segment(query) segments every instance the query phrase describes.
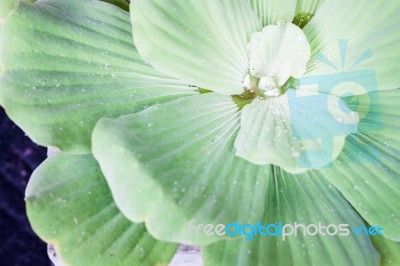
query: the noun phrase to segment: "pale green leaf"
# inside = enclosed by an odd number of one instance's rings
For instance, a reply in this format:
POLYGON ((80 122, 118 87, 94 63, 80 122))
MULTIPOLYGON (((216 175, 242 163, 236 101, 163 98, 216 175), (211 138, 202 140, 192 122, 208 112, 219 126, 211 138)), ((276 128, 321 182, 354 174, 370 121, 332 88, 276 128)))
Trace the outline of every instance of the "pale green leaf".
POLYGON ((118 206, 129 219, 138 222, 145 221, 149 232, 159 239, 187 243, 209 243, 217 239, 213 237, 209 237, 202 233, 196 234, 196 230, 189 230, 190 221, 195 220, 196 225, 210 223, 216 224, 237 221, 255 221, 261 218, 265 205, 264 200, 268 182, 269 166, 259 167, 236 157, 233 142, 240 126, 238 108, 231 97, 212 93, 208 93, 183 99, 169 104, 156 105, 136 114, 123 117, 117 120, 103 119, 96 126, 93 136, 93 152, 106 177, 118 206))
POLYGON ((148 62, 161 71, 190 84, 224 94, 241 94, 243 90, 243 81, 249 68, 249 57, 247 47, 251 34, 262 29, 262 25, 254 12, 245 1, 216 0, 206 0, 202 1, 194 0, 181 1, 177 0, 133 0, 131 4, 132 17, 135 43, 142 57, 148 62))
MULTIPOLYGON (((17 3, 17 2, 21 2, 17 0, 2 0, 0 4, 0 26, 2 21, 9 13, 10 13, 17 3)), ((36 0, 23 0, 21 1, 28 2, 33 2, 36 0)))
MULTIPOLYGON (((351 232, 347 235, 341 235, 332 236, 328 235, 326 229, 322 231, 325 235, 320 234, 304 236, 304 228, 299 227, 296 235, 286 236, 285 240, 280 236, 256 236, 250 240, 245 240, 246 236, 241 235, 241 240, 223 241, 205 247, 203 253, 204 265, 234 266, 249 265, 254 266, 261 265, 281 266, 326 265, 338 266, 347 265, 379 265, 379 257, 368 236, 363 235, 357 236, 351 232)), ((289 174, 274 166, 273 174, 266 199, 266 208, 261 221, 263 225, 282 222, 282 226, 289 224, 294 226, 296 222, 308 226, 312 224, 326 226, 335 224, 337 234, 346 232, 343 228, 350 230, 364 225, 362 220, 352 207, 335 188, 322 178, 309 177, 308 173, 297 175, 289 174), (342 226, 338 229, 339 224, 348 224, 349 226, 342 226)), ((275 233, 276 229, 270 228, 268 232, 275 233)), ((329 232, 333 233, 335 229, 330 226, 329 232)), ((310 229, 310 232, 314 233, 316 229, 310 229)))
POLYGON ((304 28, 309 22, 313 17, 319 7, 324 1, 325 0, 297 0, 297 4, 296 9, 295 16, 293 20, 293 23, 301 28, 304 28))
POLYGON ((100 0, 102 1, 110 3, 115 5, 127 11, 129 11, 129 1, 123 0, 100 0))
POLYGON ((278 0, 280 1, 274 0, 247 0, 251 6, 256 12, 261 20, 264 26, 271 24, 275 24, 279 21, 292 22, 295 15, 297 0, 278 0))
POLYGON ((400 265, 400 244, 384 238, 385 237, 373 237, 372 240, 373 243, 378 252, 381 254, 381 266, 391 266, 400 265))
MULTIPOLYGON (((400 5, 398 0, 325 0, 319 7, 314 16, 304 29, 306 35, 312 47, 312 58, 309 63, 306 75, 310 77, 316 76, 328 79, 330 74, 336 74, 336 82, 356 82, 360 79, 365 79, 365 76, 377 76, 367 85, 376 87, 375 81, 379 90, 389 90, 398 88, 400 84, 400 44, 400 5), (341 81, 344 74, 350 72, 355 74, 351 77, 341 81), (364 71, 364 73, 356 72, 357 71, 364 71)), ((354 84, 350 83, 346 88, 350 91, 354 84)))
POLYGON ((395 241, 400 241, 400 203, 399 199, 400 183, 400 146, 399 133, 400 127, 398 123, 400 112, 398 101, 400 90, 393 90, 362 95, 349 102, 349 107, 358 111, 363 118, 359 125, 361 133, 347 137, 343 152, 334 163, 332 167, 321 170, 319 176, 323 176, 336 186, 346 198, 369 224, 375 226, 379 225, 384 228, 383 233, 385 237, 395 241))
POLYGON ((236 155, 257 165, 274 164, 291 173, 300 173, 310 169, 324 167, 333 161, 340 153, 344 145, 346 135, 357 132, 358 114, 347 109, 339 109, 344 102, 337 97, 324 94, 308 95, 303 91, 290 89, 284 94, 278 97, 271 97, 264 99, 257 99, 243 108, 241 116, 241 128, 235 141, 236 155))
POLYGON ((167 265, 175 252, 177 245, 156 241, 146 230, 144 224, 135 224, 125 218, 116 206, 106 182, 97 163, 91 155, 72 155, 60 154, 45 161, 34 173, 27 187, 26 196, 28 217, 35 232, 47 242, 55 244, 58 255, 66 265, 108 265, 112 266, 127 265, 167 265))
POLYGON ((312 15, 315 14, 315 13, 320 6, 326 0, 297 0, 296 12, 296 16, 298 14, 308 14, 312 15))
POLYGON ((5 109, 8 115, 34 140, 40 144, 55 146, 67 151, 78 152, 86 152, 90 150, 90 136, 96 122, 102 117, 116 117, 138 111, 154 103, 167 101, 196 93, 190 88, 181 82, 166 77, 144 63, 134 47, 131 34, 131 27, 128 13, 110 4, 93 0, 45 0, 32 4, 20 3, 2 26, 0 45, 0 56, 2 72, 0 82, 0 103, 5 109))

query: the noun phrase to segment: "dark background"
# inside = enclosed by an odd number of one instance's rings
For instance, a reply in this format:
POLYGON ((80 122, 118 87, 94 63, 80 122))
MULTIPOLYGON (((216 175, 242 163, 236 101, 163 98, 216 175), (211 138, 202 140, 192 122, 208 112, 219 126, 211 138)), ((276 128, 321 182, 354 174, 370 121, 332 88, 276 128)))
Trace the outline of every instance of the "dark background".
POLYGON ((46 244, 39 239, 33 232, 26 216, 24 198, 24 191, 32 171, 46 158, 46 149, 35 144, 14 124, 8 119, 3 109, 0 106, 0 266, 22 266, 26 265, 33 266, 51 265, 48 258, 46 244))

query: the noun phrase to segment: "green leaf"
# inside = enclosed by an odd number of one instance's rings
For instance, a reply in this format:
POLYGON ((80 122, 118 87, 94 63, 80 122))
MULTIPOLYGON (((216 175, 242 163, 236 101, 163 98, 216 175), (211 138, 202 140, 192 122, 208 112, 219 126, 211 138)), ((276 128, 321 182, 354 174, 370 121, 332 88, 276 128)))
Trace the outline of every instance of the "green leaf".
POLYGON ((381 255, 381 266, 389 266, 400 265, 400 243, 397 243, 389 240, 382 237, 377 236, 372 238, 372 241, 374 245, 378 251, 381 255))
POLYGON ((48 146, 56 146, 65 151, 84 153, 90 151, 90 139, 92 130, 100 117, 116 117, 138 111, 154 103, 167 101, 196 93, 186 85, 161 74, 143 62, 132 43, 131 27, 128 13, 110 4, 94 0, 70 1, 45 0, 32 4, 20 3, 2 26, 0 43, 2 71, 0 82, 0 103, 5 109, 10 117, 34 140, 40 144, 48 146))
POLYGON ((297 0, 296 13, 297 14, 304 13, 311 14, 315 14, 321 4, 323 4, 325 0, 297 0))
POLYGON ((309 22, 313 17, 319 7, 324 1, 325 0, 297 0, 297 5, 295 14, 296 14, 293 20, 293 23, 301 28, 304 28, 309 22))
POLYGON ((134 29, 134 40, 142 57, 156 68, 165 73, 193 85, 227 95, 243 93, 243 81, 249 68, 249 57, 247 47, 251 34, 261 30, 262 26, 256 15, 245 1, 219 0, 221 1, 209 0, 200 1, 194 0, 185 1, 173 0, 133 0, 131 4, 131 12, 134 29))
MULTIPOLYGON (((244 235, 241 240, 223 241, 205 247, 203 251, 204 265, 227 265, 231 266, 238 265, 280 265, 284 266, 289 265, 378 265, 379 257, 368 236, 363 235, 358 236, 351 233, 347 236, 330 236, 324 231, 325 235, 318 234, 314 236, 304 235, 304 228, 298 227, 297 235, 287 236, 283 242, 282 236, 256 236, 250 240, 246 240, 244 235)), ((289 224, 294 226, 295 222, 308 226, 312 224, 326 226, 333 224, 337 226, 341 224, 348 224, 350 229, 365 225, 362 220, 338 191, 324 179, 311 177, 306 173, 299 175, 291 175, 275 166, 266 199, 266 207, 262 221, 263 225, 282 222, 282 225, 289 224)), ((344 229, 337 229, 338 233, 345 233, 344 229)), ((331 227, 328 231, 332 233, 336 230, 331 227)), ((274 233, 275 231, 272 227, 269 232, 274 233)), ((316 229, 310 229, 311 234, 316 229)))
POLYGON ((337 97, 324 94, 307 96, 307 91, 289 89, 285 94, 278 97, 271 97, 264 99, 257 99, 243 108, 241 116, 241 126, 238 136, 235 141, 236 155, 257 165, 273 164, 279 166, 286 171, 292 173, 300 173, 313 168, 320 168, 327 165, 337 158, 344 145, 346 136, 357 131, 358 115, 347 108, 339 109, 345 103, 337 97))
MULTIPOLYGON (((0 26, 3 19, 10 13, 17 3, 17 2, 21 2, 17 0, 2 0, 0 6, 0 26)), ((36 0, 22 0, 25 2, 33 2, 36 0)))
POLYGON ((216 240, 216 237, 209 237, 190 228, 190 221, 195 220, 196 225, 210 223, 217 224, 238 221, 257 221, 265 208, 264 200, 268 182, 269 166, 261 167, 249 163, 235 156, 233 142, 238 132, 240 116, 238 107, 231 97, 212 93, 189 97, 171 103, 153 106, 139 113, 123 117, 116 120, 104 119, 99 121, 93 134, 93 152, 106 177, 118 206, 129 219, 136 222, 145 221, 149 232, 158 239, 184 243, 209 243, 216 240))
POLYGON ((102 1, 110 3, 115 5, 127 11, 129 11, 129 2, 125 0, 100 0, 102 1))
MULTIPOLYGON (((306 76, 321 76, 326 79, 328 74, 338 74, 337 80, 348 82, 347 87, 348 91, 352 90, 354 78, 347 80, 340 80, 340 76, 347 72, 354 72, 356 77, 363 75, 354 71, 366 71, 365 75, 372 76, 376 74, 379 90, 389 90, 398 88, 400 84, 400 75, 395 74, 400 72, 400 15, 400 6, 398 0, 325 0, 319 7, 312 20, 303 29, 312 47, 312 58, 309 63, 306 76)), ((375 86, 371 82, 368 86, 375 86)))
POLYGON ((262 22, 264 26, 271 24, 275 24, 279 21, 292 22, 295 15, 296 6, 297 0, 278 0, 280 1, 274 0, 248 0, 249 3, 254 10, 258 15, 262 22))
POLYGON ((34 173, 27 187, 26 196, 28 217, 35 232, 47 242, 55 244, 58 254, 66 265, 167 265, 177 249, 177 245, 157 241, 149 235, 144 225, 132 223, 124 217, 114 203, 110 191, 97 163, 91 155, 74 155, 60 154, 45 161, 34 173))
POLYGON ((400 127, 398 123, 400 112, 398 101, 400 90, 396 90, 376 92, 356 97, 357 100, 349 103, 349 107, 355 110, 359 110, 360 116, 364 117, 359 126, 361 133, 349 136, 346 141, 345 147, 342 153, 330 168, 324 169, 319 173, 335 185, 366 221, 371 225, 379 225, 384 228, 383 235, 394 241, 400 241, 400 203, 399 199, 400 183, 400 173, 399 169, 400 159, 400 146, 399 133, 400 127))

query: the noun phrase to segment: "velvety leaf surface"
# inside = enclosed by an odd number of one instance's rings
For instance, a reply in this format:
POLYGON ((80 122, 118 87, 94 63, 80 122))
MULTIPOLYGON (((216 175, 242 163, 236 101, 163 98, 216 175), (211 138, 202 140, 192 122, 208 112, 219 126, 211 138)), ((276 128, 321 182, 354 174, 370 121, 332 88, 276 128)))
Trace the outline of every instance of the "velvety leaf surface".
POLYGON ((384 238, 385 237, 373 237, 372 240, 374 245, 381 256, 381 266, 387 266, 400 265, 400 244, 384 238))
MULTIPOLYGON (((303 28, 312 48, 312 57, 309 62, 306 76, 313 77, 317 82, 324 78, 325 82, 334 79, 338 82, 347 82, 346 91, 352 91, 355 82, 365 79, 365 76, 377 76, 374 80, 377 85, 370 81, 368 86, 378 87, 379 90, 386 90, 397 89, 400 85, 400 75, 396 74, 400 72, 400 15, 400 3, 396 0, 325 0, 319 6, 310 22, 303 28), (347 73, 354 73, 353 77, 340 80, 347 73), (334 73, 338 76, 328 76, 334 73), (365 71, 361 73, 356 71, 365 71)), ((357 94, 368 93, 365 91, 357 94)))
POLYGON ((311 15, 315 14, 315 13, 320 6, 326 0, 297 0, 296 11, 296 15, 301 14, 307 14, 311 15))
POLYGON ((400 158, 400 146, 399 133, 400 127, 398 123, 400 112, 398 101, 400 90, 376 92, 348 99, 349 107, 359 112, 362 119, 359 125, 361 133, 349 136, 346 141, 344 149, 342 153, 331 167, 321 170, 320 175, 322 175, 338 188, 358 212, 369 224, 382 226, 384 236, 395 241, 400 241, 400 203, 399 199, 400 183, 400 174, 399 170, 400 158))
POLYGON ((113 200, 109 189, 97 163, 91 155, 72 155, 60 154, 46 160, 34 173, 27 187, 26 196, 28 216, 35 232, 46 241, 55 244, 58 254, 66 265, 166 265, 175 253, 177 245, 157 241, 150 236, 143 224, 135 224, 125 218, 116 206, 113 200))
POLYGON ((243 93, 243 81, 249 68, 249 57, 247 47, 251 34, 261 30, 262 26, 256 14, 245 1, 219 0, 188 1, 174 0, 132 0, 131 5, 131 12, 135 44, 144 60, 163 72, 197 86, 227 95, 243 93))
POLYGON ((240 125, 238 107, 229 96, 208 93, 185 98, 175 102, 154 106, 134 115, 126 116, 116 120, 102 119, 97 125, 93 135, 93 153, 98 160, 109 184, 117 205, 128 218, 137 222, 145 221, 147 227, 151 234, 160 239, 188 243, 210 243, 216 239, 189 229, 190 220, 195 220, 195 224, 218 223, 229 223, 234 221, 253 222, 261 218, 265 205, 264 197, 267 189, 270 166, 261 167, 250 163, 235 156, 235 150, 233 143, 240 125))
POLYGON ((293 23, 301 28, 304 28, 314 16, 317 10, 324 1, 325 0, 297 0, 296 13, 296 14, 293 20, 293 23))
POLYGON ((300 96, 302 91, 288 90, 286 94, 265 99, 256 99, 250 104, 244 107, 241 113, 241 126, 238 136, 235 141, 236 155, 253 163, 261 165, 270 164, 278 165, 284 170, 291 173, 299 173, 311 169, 324 167, 337 158, 344 145, 346 136, 357 131, 358 115, 347 108, 337 109, 332 107, 345 104, 342 100, 336 96, 321 94, 307 98, 300 96), (337 136, 331 132, 338 132, 337 136))
POLYGON ((129 11, 129 2, 125 0, 100 0, 102 1, 110 3, 115 5, 127 11, 129 11))
POLYGON ((297 0, 282 0, 278 1, 274 0, 248 0, 250 5, 257 14, 262 22, 264 26, 271 24, 275 24, 279 21, 292 22, 295 15, 297 0))
MULTIPOLYGON (((325 230, 325 235, 317 234, 313 236, 305 236, 300 226, 297 235, 287 236, 283 242, 282 236, 257 236, 247 241, 243 235, 240 240, 224 241, 204 247, 203 256, 205 265, 250 265, 254 266, 259 265, 292 265, 296 266, 309 265, 379 265, 379 255, 372 244, 368 236, 363 235, 357 236, 350 232, 349 236, 329 236, 325 230)), ((282 171, 279 167, 274 167, 266 199, 266 208, 261 221, 263 225, 271 223, 294 224, 296 222, 307 226, 311 224, 328 226, 333 223, 337 226, 341 224, 349 224, 350 228, 357 228, 364 225, 363 221, 341 194, 338 190, 321 177, 311 177, 308 172, 298 175, 292 175, 282 171)), ((273 229, 269 229, 270 233, 277 232, 273 229)), ((329 228, 330 233, 334 232, 333 228, 329 228)), ((341 228, 337 232, 344 232, 341 228)), ((309 231, 315 232, 315 228, 309 231)))
MULTIPOLYGON (((2 0, 0 4, 0 22, 6 17, 15 6, 17 2, 20 2, 17 0, 2 0)), ((22 0, 25 2, 33 2, 36 0, 22 0)))
POLYGON ((143 62, 133 45, 130 22, 128 13, 110 4, 93 0, 44 0, 33 4, 21 3, 3 25, 0 40, 0 56, 2 72, 0 83, 0 103, 6 110, 8 115, 36 142, 48 146, 56 146, 64 150, 74 152, 86 152, 90 150, 90 136, 96 122, 102 117, 116 117, 135 112, 155 103, 167 101, 195 93, 192 89, 178 81, 173 80, 159 73, 143 62))

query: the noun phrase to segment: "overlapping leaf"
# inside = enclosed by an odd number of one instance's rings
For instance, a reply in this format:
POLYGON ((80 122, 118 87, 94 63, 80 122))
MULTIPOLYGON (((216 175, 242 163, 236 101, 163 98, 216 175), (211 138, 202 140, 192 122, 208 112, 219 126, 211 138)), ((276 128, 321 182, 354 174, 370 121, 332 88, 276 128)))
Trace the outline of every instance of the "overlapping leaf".
POLYGON ((56 146, 64 150, 75 152, 86 152, 90 150, 90 136, 96 122, 102 117, 117 117, 140 110, 154 103, 167 101, 195 93, 192 89, 180 82, 166 77, 144 63, 138 54, 132 42, 131 27, 128 13, 110 4, 93 0, 72 1, 46 0, 34 4, 20 3, 2 26, 1 37, 1 61, 2 75, 0 81, 0 103, 6 110, 8 115, 34 140, 40 144, 56 146))
POLYGON ((91 155, 72 155, 60 154, 45 161, 34 173, 29 183, 26 194, 28 217, 35 232, 46 241, 55 244, 58 254, 66 265, 108 265, 112 266, 123 265, 166 265, 175 253, 178 245, 156 241, 146 230, 144 224, 135 224, 125 218, 116 206, 113 200, 109 189, 97 163, 91 155))

